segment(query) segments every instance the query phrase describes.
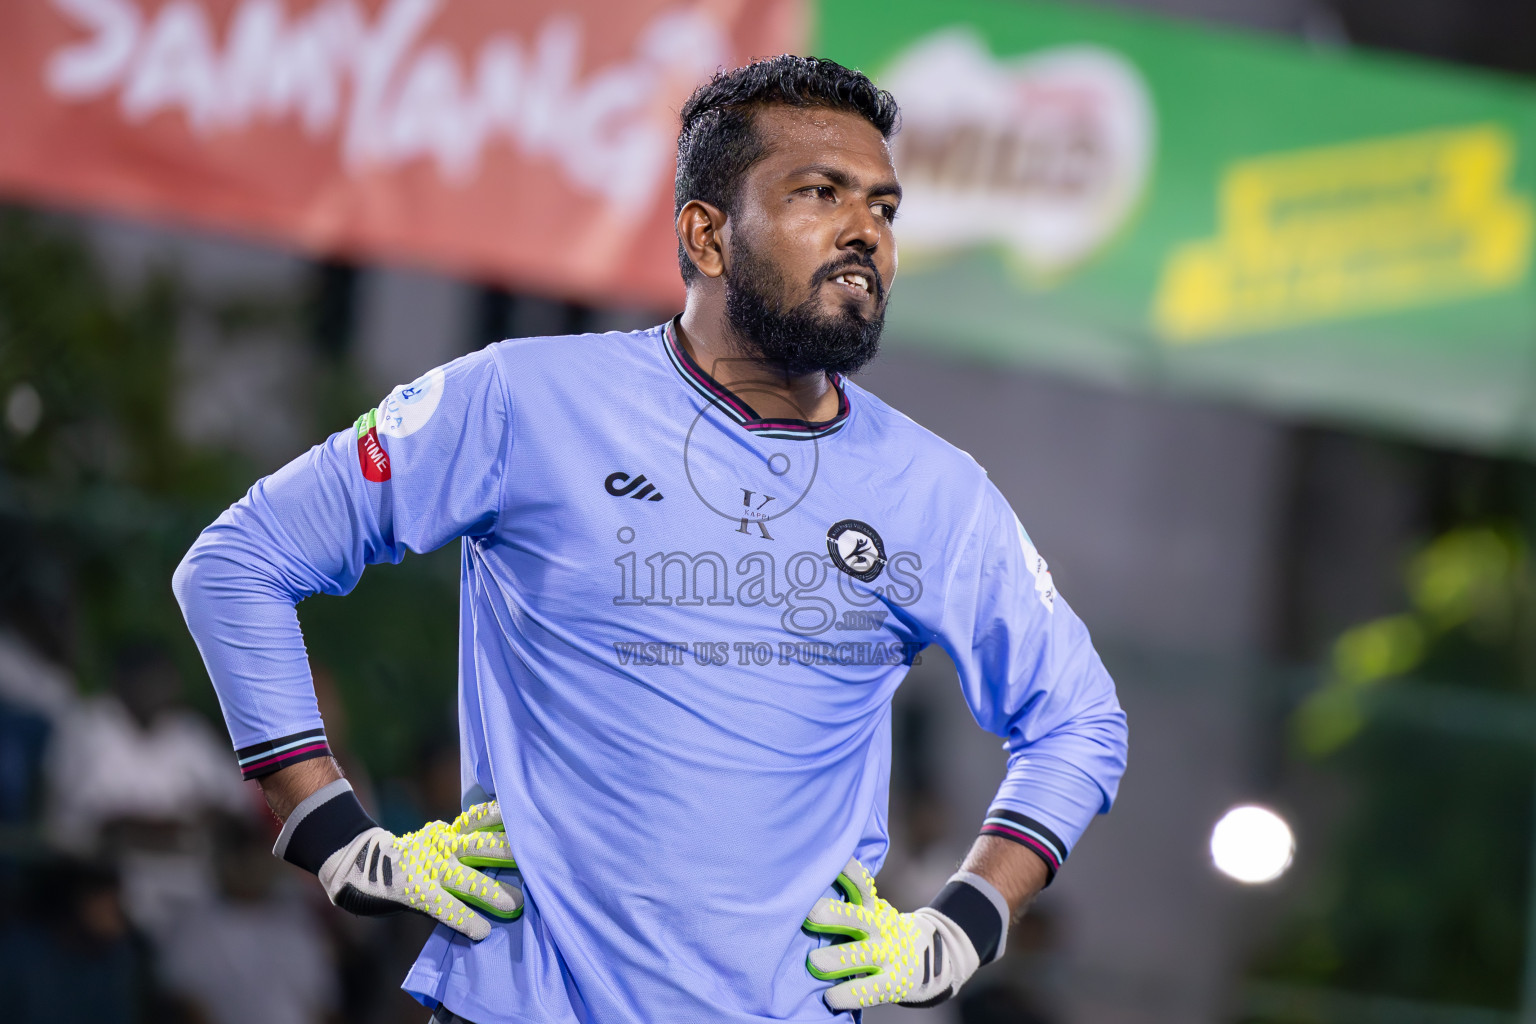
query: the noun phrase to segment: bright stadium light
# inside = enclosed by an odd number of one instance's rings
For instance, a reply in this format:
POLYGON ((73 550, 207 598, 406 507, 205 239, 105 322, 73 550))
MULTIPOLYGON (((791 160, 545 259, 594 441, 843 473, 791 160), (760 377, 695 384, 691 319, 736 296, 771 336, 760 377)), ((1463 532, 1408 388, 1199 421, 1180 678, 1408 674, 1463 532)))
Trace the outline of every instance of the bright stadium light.
POLYGON ((1211 834, 1210 849, 1212 860, 1219 871, 1244 884, 1260 884, 1277 880, 1293 862, 1295 844, 1293 833, 1286 821, 1273 811, 1257 805, 1241 805, 1231 809, 1216 823, 1211 834))

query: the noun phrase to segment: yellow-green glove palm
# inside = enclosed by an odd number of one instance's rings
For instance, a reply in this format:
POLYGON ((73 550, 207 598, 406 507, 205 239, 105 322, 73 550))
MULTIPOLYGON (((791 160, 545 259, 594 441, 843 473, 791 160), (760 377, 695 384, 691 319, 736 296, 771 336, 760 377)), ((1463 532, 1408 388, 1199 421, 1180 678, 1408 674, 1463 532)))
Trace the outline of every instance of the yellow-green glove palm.
POLYGON ((932 1006, 952 996, 979 966, 980 958, 970 938, 953 920, 931 906, 904 914, 878 896, 873 878, 859 861, 851 858, 834 883, 845 894, 843 901, 829 897, 818 900, 803 926, 812 933, 840 937, 846 941, 812 950, 807 959, 808 971, 819 980, 839 982, 823 994, 827 1006, 834 1011, 848 1011, 888 1003, 914 1007, 932 1006))
POLYGON ((522 914, 523 898, 519 888, 504 885, 478 868, 516 868, 497 803, 493 801, 472 806, 449 824, 437 820, 416 831, 398 837, 379 826, 367 829, 328 857, 317 874, 334 904, 353 913, 370 916, 409 910, 419 912, 477 941, 489 935, 491 926, 481 913, 509 921, 522 914))

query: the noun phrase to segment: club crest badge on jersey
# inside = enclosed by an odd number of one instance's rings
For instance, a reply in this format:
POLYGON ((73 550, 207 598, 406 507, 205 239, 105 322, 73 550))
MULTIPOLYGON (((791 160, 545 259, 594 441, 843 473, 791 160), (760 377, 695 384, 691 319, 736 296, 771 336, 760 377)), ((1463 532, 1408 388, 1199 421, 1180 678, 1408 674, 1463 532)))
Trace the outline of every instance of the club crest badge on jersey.
POLYGON ((435 413, 444 392, 444 374, 441 368, 435 368, 409 384, 398 387, 387 396, 378 408, 378 432, 391 437, 402 438, 408 436, 423 427, 435 413))
POLYGON ((881 537, 874 528, 858 520, 846 519, 833 525, 827 533, 827 546, 830 557, 837 568, 863 582, 872 582, 885 567, 887 561, 881 537))
POLYGON ((1021 522, 1016 519, 1016 525, 1026 567, 1033 577, 1035 592, 1042 606, 1053 615, 1056 591, 1052 577, 1046 561, 1039 553, 1021 522))

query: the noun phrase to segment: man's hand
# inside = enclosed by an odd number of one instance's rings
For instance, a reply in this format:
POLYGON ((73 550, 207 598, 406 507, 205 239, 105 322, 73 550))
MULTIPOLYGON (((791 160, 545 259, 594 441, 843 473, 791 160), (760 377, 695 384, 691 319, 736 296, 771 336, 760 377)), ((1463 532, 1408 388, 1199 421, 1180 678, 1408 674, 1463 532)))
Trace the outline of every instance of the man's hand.
POLYGON ((516 919, 522 914, 523 900, 520 890, 505 886, 476 868, 512 868, 517 866, 506 841, 498 804, 493 801, 472 806, 449 825, 437 820, 414 832, 398 837, 379 827, 371 828, 331 855, 317 874, 333 904, 361 916, 388 915, 404 909, 419 912, 477 941, 489 935, 491 926, 475 910, 506 920, 516 919))
POLYGON ((953 996, 981 964, 1000 953, 1008 916, 1006 902, 986 881, 964 872, 954 878, 931 906, 903 914, 877 895, 873 878, 858 860, 850 860, 834 884, 844 892, 845 901, 829 897, 819 900, 806 919, 805 928, 814 933, 845 938, 843 942, 811 951, 807 960, 808 971, 819 980, 839 982, 823 994, 827 1006, 834 1011, 847 1011, 888 1003, 927 1008, 953 996), (950 916, 951 912, 965 922, 964 926, 950 916))
POLYGON ((345 780, 336 780, 310 795, 292 810, 273 853, 316 874, 334 904, 357 915, 374 916, 409 910, 423 914, 477 941, 490 934, 491 924, 476 910, 504 920, 514 920, 522 914, 523 898, 518 888, 504 886, 478 868, 516 868, 496 801, 475 805, 448 824, 438 821, 403 836, 396 836, 374 823, 362 809, 345 780))

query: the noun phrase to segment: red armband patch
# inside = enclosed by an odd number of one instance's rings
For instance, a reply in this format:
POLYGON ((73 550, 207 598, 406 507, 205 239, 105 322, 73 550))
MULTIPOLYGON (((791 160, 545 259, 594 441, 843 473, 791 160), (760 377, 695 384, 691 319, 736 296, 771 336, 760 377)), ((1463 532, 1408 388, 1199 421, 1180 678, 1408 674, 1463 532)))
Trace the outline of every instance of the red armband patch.
POLYGON ((374 482, 385 482, 391 478, 391 469, 389 457, 379 440, 377 426, 377 410, 370 410, 358 417, 355 424, 357 435, 357 450, 361 470, 365 479, 374 482))

